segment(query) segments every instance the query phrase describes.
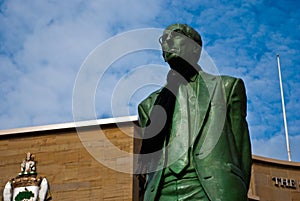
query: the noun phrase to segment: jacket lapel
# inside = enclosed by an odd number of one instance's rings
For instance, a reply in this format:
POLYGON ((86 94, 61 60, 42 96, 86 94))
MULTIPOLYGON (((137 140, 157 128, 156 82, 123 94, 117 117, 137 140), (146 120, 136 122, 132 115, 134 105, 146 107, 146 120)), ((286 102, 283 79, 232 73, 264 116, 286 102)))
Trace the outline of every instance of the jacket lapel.
POLYGON ((188 95, 190 96, 189 101, 189 110, 190 116, 189 120, 189 125, 191 129, 192 139, 191 143, 193 144, 201 129, 203 125, 204 120, 209 109, 209 106, 216 86, 215 77, 215 76, 210 75, 202 71, 200 71, 198 76, 196 80, 195 81, 195 87, 191 86, 192 92, 192 93, 188 95))

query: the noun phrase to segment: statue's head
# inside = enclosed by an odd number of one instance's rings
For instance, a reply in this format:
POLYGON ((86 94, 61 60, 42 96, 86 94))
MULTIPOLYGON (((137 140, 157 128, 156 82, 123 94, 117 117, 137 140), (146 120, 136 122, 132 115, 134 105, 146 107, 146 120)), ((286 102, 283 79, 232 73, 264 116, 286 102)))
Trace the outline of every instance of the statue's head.
POLYGON ((160 41, 162 48, 163 52, 163 56, 166 62, 168 62, 172 68, 172 64, 181 60, 183 60, 193 66, 195 66, 199 60, 202 48, 202 42, 200 34, 195 30, 191 27, 185 24, 172 24, 165 29, 162 36, 161 35, 160 41))
POLYGON ((27 152, 26 155, 26 159, 27 161, 34 160, 34 155, 33 155, 29 152, 27 152))

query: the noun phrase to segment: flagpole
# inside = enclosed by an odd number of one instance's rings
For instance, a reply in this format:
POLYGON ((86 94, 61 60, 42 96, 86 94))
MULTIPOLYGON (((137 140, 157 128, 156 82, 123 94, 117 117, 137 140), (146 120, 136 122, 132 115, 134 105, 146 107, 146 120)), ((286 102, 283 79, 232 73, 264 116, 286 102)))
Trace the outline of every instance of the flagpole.
POLYGON ((283 117, 285 130, 286 142, 288 158, 289 161, 291 161, 291 157, 290 148, 289 139, 287 123, 286 116, 285 106, 283 90, 282 83, 281 72, 280 65, 280 61, 279 54, 277 54, 277 62, 278 66, 279 80, 280 84, 281 98, 282 103, 283 117))

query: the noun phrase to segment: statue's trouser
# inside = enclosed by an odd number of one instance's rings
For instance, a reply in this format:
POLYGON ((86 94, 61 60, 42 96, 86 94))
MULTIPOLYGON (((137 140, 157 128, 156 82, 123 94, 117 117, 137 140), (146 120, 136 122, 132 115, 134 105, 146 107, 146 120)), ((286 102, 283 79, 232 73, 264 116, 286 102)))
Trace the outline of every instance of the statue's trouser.
POLYGON ((170 180, 168 176, 166 177, 165 178, 161 186, 161 190, 157 198, 158 201, 209 201, 209 200, 195 172, 193 173, 189 173, 188 177, 183 178, 175 180, 173 179, 170 180))

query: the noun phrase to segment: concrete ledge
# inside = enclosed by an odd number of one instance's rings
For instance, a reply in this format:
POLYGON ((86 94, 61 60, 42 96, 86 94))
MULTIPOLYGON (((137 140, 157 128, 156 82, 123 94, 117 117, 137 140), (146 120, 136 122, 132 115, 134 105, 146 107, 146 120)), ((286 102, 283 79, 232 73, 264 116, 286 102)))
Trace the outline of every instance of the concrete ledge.
POLYGON ((300 169, 300 162, 296 162, 284 160, 281 160, 269 158, 255 155, 252 155, 252 158, 254 162, 267 163, 272 164, 277 166, 279 165, 284 166, 288 166, 299 167, 300 169))
POLYGON ((4 130, 0 130, 0 136, 3 136, 17 134, 26 134, 26 133, 43 131, 54 130, 67 129, 71 128, 82 127, 92 126, 99 125, 104 125, 120 123, 137 121, 138 117, 136 116, 124 116, 126 117, 121 117, 102 119, 85 121, 56 124, 39 126, 20 128, 10 129, 4 130))

